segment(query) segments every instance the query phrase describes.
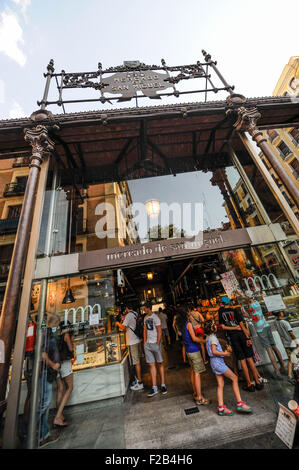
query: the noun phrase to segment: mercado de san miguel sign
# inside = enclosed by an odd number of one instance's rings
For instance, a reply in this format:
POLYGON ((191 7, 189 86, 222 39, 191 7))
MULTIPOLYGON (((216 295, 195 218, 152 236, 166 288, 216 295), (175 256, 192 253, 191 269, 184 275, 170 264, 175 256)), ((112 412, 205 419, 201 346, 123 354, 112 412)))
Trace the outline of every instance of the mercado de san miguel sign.
POLYGON ((251 244, 251 239, 246 229, 234 230, 219 232, 200 233, 198 236, 190 238, 181 238, 164 240, 108 249, 97 250, 90 252, 79 253, 79 271, 83 270, 102 267, 118 266, 168 258, 195 254, 196 255, 205 254, 214 251, 218 251, 226 249, 230 249, 242 246, 247 246, 251 244))
POLYGON ((107 68, 103 68, 99 61, 97 70, 90 72, 67 72, 63 70, 59 73, 55 73, 54 60, 50 61, 47 67, 47 73, 43 75, 47 79, 43 99, 37 103, 46 107, 53 104, 64 107, 65 104, 98 101, 113 104, 113 101, 129 101, 135 97, 137 107, 139 98, 160 99, 167 96, 173 96, 178 97, 185 94, 204 93, 207 101, 207 94, 222 91, 231 91, 235 88, 227 84, 216 68, 216 63, 207 52, 203 51, 204 61, 198 61, 192 64, 168 66, 165 60, 161 59, 161 65, 148 65, 138 60, 124 61, 122 65, 107 68), (66 91, 77 88, 86 89, 93 89, 97 95, 89 95, 82 99, 78 96, 74 99, 65 99, 66 91), (51 79, 55 79, 55 87, 58 92, 58 100, 48 101, 51 79), (184 87, 183 83, 190 80, 199 80, 202 86, 194 88, 184 87))

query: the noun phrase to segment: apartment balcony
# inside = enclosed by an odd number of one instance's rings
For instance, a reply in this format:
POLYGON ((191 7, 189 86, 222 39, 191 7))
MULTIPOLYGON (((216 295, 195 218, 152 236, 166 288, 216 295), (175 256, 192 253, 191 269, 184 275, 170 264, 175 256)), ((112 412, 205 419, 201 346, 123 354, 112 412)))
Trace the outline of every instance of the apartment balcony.
POLYGON ((17 196, 25 194, 26 184, 22 184, 15 182, 12 183, 6 184, 3 195, 5 196, 3 197, 17 196))
POLYGON ((19 219, 20 218, 10 218, 8 219, 0 219, 0 235, 4 235, 9 234, 16 233, 18 225, 19 219))
POLYGON ((14 167, 12 168, 28 167, 30 162, 29 157, 18 157, 16 158, 15 158, 12 166, 14 167))
POLYGON ((271 144, 275 139, 275 138, 279 136, 279 134, 274 130, 268 130, 267 133, 269 137, 271 144))
POLYGON ((246 215, 252 215, 255 211, 256 213, 256 210, 255 206, 251 205, 245 210, 246 215))

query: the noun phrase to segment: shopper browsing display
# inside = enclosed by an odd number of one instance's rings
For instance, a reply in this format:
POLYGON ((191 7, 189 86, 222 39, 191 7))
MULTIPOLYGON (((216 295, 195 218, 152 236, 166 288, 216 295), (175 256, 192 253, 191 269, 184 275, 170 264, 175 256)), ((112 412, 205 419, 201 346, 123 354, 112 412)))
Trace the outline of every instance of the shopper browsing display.
POLYGON ((121 330, 126 331, 127 339, 127 346, 128 344, 130 362, 131 366, 135 368, 137 377, 135 383, 132 384, 130 388, 134 391, 142 390, 144 387, 143 382, 141 376, 141 366, 140 362, 141 354, 141 350, 140 346, 141 340, 135 333, 136 327, 136 323, 138 315, 132 308, 129 304, 125 309, 125 315, 121 324, 117 320, 116 324, 121 330))

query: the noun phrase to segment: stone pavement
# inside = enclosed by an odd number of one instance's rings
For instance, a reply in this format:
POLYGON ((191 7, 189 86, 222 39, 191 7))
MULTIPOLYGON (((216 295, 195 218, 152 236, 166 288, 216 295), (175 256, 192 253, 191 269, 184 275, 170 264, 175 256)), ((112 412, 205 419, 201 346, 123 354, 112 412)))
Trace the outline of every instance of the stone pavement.
MULTIPOLYGON (((209 366, 202 376, 202 386, 204 395, 212 401, 209 406, 199 406, 199 413, 186 416, 184 410, 195 406, 192 396, 190 381, 190 368, 183 365, 180 353, 180 347, 177 343, 164 353, 168 394, 164 395, 159 394, 151 398, 147 398, 147 392, 150 388, 150 376, 147 366, 143 364, 145 391, 135 392, 129 390, 125 399, 119 398, 97 402, 66 408, 64 413, 69 423, 68 427, 60 431, 60 440, 48 446, 45 449, 187 449, 212 449, 255 448, 266 449, 287 447, 274 435, 279 401, 285 405, 292 396, 293 388, 284 378, 283 382, 271 381, 271 386, 265 385, 264 390, 251 393, 241 391, 242 398, 253 408, 253 415, 243 415, 235 413, 232 417, 219 417, 216 412, 217 403, 216 396, 216 379, 209 366)), ((227 381, 224 390, 225 404, 232 409, 236 406, 230 381, 227 381)), ((270 368, 264 367, 260 373, 270 378, 270 368)))

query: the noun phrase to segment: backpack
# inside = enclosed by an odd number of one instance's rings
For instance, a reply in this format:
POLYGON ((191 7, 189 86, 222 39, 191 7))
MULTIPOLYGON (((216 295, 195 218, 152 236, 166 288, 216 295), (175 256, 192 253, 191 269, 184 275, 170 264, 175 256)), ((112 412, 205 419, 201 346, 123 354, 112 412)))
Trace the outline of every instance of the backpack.
POLYGON ((136 314, 136 312, 131 312, 134 314, 136 321, 136 326, 134 330, 131 328, 130 328, 139 339, 143 339, 144 327, 144 317, 140 314, 136 314))
POLYGON ((74 356, 73 352, 70 351, 65 341, 64 340, 64 334, 62 334, 59 338, 58 344, 58 348, 60 357, 60 361, 64 361, 72 359, 74 356))

